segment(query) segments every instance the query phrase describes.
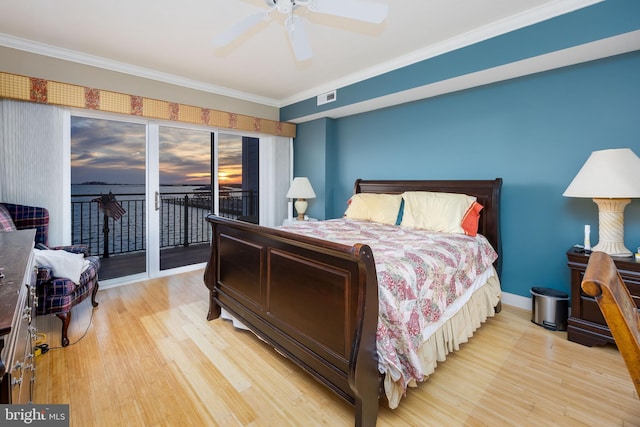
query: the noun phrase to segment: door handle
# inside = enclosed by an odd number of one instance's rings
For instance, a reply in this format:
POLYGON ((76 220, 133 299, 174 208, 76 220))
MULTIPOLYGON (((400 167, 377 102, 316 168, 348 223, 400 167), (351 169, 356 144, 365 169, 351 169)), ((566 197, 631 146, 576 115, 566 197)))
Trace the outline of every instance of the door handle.
POLYGON ((157 212, 160 208, 160 201, 161 201, 159 192, 157 190, 155 193, 155 209, 157 212))

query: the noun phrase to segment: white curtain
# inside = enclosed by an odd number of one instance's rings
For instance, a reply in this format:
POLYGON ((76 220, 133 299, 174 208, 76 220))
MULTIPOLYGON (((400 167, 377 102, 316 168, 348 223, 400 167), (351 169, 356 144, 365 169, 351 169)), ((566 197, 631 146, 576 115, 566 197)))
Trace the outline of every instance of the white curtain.
POLYGON ((49 244, 64 244, 64 216, 68 213, 65 207, 66 189, 69 181, 68 154, 65 155, 63 132, 64 126, 64 111, 55 106, 8 100, 0 100, 0 201, 4 202, 44 207, 48 209, 50 215, 49 244))
POLYGON ((282 225, 283 221, 287 218, 287 204, 288 200, 286 196, 291 180, 291 138, 287 137, 268 136, 260 138, 260 150, 259 154, 260 162, 260 209, 260 217, 259 222, 261 225, 272 226, 282 225))

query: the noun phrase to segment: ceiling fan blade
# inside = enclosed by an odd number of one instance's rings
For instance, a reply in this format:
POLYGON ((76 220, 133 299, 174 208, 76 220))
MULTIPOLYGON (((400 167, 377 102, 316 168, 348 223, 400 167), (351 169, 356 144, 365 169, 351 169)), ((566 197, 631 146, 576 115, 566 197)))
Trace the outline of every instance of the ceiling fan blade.
POLYGON ((290 42, 295 56, 298 61, 302 61, 310 59, 312 56, 312 50, 306 30, 304 19, 296 15, 292 15, 286 20, 285 25, 290 42))
POLYGON ((308 7, 311 11, 338 16, 347 18, 357 20, 379 24, 388 16, 388 4, 374 3, 362 0, 311 0, 308 7))
POLYGON ((262 11, 251 15, 239 21, 226 30, 224 31, 214 38, 213 43, 218 46, 222 47, 226 46, 239 37, 264 20, 268 17, 268 12, 262 11))

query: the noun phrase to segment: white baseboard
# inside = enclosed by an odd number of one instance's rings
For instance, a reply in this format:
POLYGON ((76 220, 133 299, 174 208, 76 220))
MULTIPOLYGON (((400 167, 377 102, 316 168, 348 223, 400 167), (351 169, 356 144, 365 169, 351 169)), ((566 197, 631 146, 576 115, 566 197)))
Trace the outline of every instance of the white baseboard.
POLYGON ((505 292, 502 292, 502 303, 508 305, 517 307, 522 309, 531 310, 532 308, 532 302, 530 297, 525 297, 518 295, 505 292))

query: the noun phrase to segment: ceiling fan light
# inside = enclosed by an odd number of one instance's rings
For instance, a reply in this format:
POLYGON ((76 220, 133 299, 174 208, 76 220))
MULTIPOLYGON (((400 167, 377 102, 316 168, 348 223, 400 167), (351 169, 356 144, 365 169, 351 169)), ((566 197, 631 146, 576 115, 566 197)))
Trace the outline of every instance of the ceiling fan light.
POLYGON ((275 3, 277 10, 282 13, 286 14, 290 14, 293 10, 294 5, 294 1, 290 0, 277 0, 275 3))
POLYGON ((214 39, 214 43, 219 46, 226 46, 269 17, 271 12, 275 10, 288 16, 285 22, 285 28, 296 59, 300 62, 312 58, 312 48, 306 31, 305 24, 301 17, 293 14, 298 7, 306 6, 311 11, 373 23, 381 23, 388 15, 388 5, 383 3, 373 3, 363 0, 265 0, 269 10, 251 15, 233 25, 214 39))

